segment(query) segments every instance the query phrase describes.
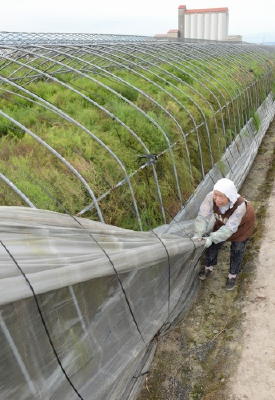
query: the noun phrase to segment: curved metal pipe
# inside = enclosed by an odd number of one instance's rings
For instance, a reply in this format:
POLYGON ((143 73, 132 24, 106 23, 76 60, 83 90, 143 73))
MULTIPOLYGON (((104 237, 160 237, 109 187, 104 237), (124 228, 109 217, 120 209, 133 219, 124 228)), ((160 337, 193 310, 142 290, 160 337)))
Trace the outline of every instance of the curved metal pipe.
POLYGON ((11 181, 3 174, 0 171, 0 179, 6 183, 23 201, 30 207, 36 209, 36 207, 26 195, 11 181))
POLYGON ((36 141, 46 148, 66 166, 81 182, 87 191, 88 193, 95 203, 96 208, 98 216, 101 222, 105 222, 99 206, 97 202, 96 198, 92 190, 86 181, 78 171, 62 156, 53 148, 38 136, 29 129, 22 124, 17 121, 1 110, 0 111, 0 115, 1 115, 20 128, 25 132, 35 139, 36 141))
MULTIPOLYGON (((99 144, 110 154, 112 158, 114 158, 122 170, 126 178, 126 182, 128 183, 129 188, 137 218, 141 231, 142 229, 142 225, 134 192, 126 170, 125 166, 115 153, 100 139, 83 125, 56 107, 40 97, 26 89, 20 86, 13 82, 11 82, 7 79, 0 76, 0 80, 1 80, 22 91, 26 93, 40 101, 38 102, 34 102, 60 116, 64 119, 72 123, 89 135, 93 139, 99 144), (42 102, 43 104, 39 103, 42 102)), ((27 100, 31 101, 28 97, 23 97, 27 100)))

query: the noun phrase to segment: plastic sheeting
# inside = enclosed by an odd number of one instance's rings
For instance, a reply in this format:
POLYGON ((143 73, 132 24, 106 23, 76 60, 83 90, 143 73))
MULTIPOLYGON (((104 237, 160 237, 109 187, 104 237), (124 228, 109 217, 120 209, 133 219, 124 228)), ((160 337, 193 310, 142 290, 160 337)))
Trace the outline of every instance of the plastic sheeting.
POLYGON ((137 367, 137 361, 146 349, 146 345, 169 317, 170 312, 181 298, 182 290, 192 290, 195 272, 190 267, 190 260, 196 260, 195 248, 191 240, 172 235, 157 236, 152 232, 147 233, 130 231, 87 220, 47 211, 16 207, 0 207, 1 233, 0 261, 1 265, 0 295, 1 309, 1 344, 1 365, 5 367, 1 374, 6 385, 1 390, 1 399, 17 399, 41 398, 68 399, 76 397, 56 360, 35 301, 31 287, 35 293, 52 342, 60 357, 62 365, 83 399, 118 399, 127 379, 133 376, 137 367))
POLYGON ((19 207, 0 207, 0 335, 1 339, 0 360, 1 369, 0 400, 62 399, 113 400, 134 398, 142 381, 142 369, 154 351, 153 339, 156 334, 174 320, 190 303, 197 287, 197 263, 202 251, 201 246, 195 245, 190 238, 192 223, 203 197, 213 187, 213 183, 223 175, 230 177, 240 186, 252 163, 262 138, 274 114, 275 107, 270 95, 258 111, 261 121, 261 126, 258 132, 251 119, 224 156, 222 174, 217 166, 208 174, 186 206, 169 226, 163 226, 151 232, 136 232, 58 213, 19 207))

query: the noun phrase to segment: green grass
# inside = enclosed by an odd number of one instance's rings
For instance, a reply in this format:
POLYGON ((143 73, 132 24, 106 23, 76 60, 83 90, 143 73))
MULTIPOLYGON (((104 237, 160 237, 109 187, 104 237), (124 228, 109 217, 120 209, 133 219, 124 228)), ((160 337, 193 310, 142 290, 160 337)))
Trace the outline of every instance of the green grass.
MULTIPOLYGON (((114 65, 105 71, 87 72, 92 79, 71 73, 56 74, 60 82, 54 82, 42 77, 30 83, 24 78, 25 74, 36 74, 25 67, 11 75, 19 67, 14 63, 8 64, 0 71, 4 77, 22 77, 16 82, 58 108, 80 123, 101 140, 121 161, 129 175, 141 166, 144 159, 140 158, 148 151, 159 156, 154 165, 160 188, 158 193, 152 165, 139 170, 131 180, 144 229, 150 229, 164 222, 159 202, 161 196, 167 223, 180 210, 182 203, 188 199, 202 178, 199 147, 205 173, 212 167, 211 152, 214 163, 219 162, 221 156, 248 117, 252 115, 256 128, 260 124, 255 111, 274 85, 274 58, 260 60, 250 54, 245 57, 240 55, 230 61, 221 57, 204 62, 196 59, 183 62, 175 59, 168 64, 162 63, 139 67, 131 71, 114 65), (180 191, 179 195, 173 167, 174 160, 180 191), (267 66, 273 74, 266 79, 267 66), (67 88, 63 84, 69 85, 80 94, 67 88), (172 144, 171 151, 166 150, 172 144)), ((100 202, 105 222, 128 228, 139 229, 129 186, 125 184, 115 189, 115 185, 125 178, 125 173, 110 153, 79 127, 39 104, 16 95, 32 97, 8 84, 2 84, 0 94, 0 108, 7 114, 28 128, 56 150, 82 175, 97 197, 110 193, 100 202)), ((0 115, 0 170, 40 208, 75 214, 93 201, 84 186, 66 166, 22 129, 0 115)), ((21 200, 5 184, 1 183, 1 205, 23 204, 21 200)), ((32 65, 51 74, 61 66, 45 64, 38 60, 33 60, 32 65)), ((107 62, 99 56, 85 56, 86 60, 102 66, 107 62)), ((94 207, 83 216, 94 219, 98 218, 94 207)), ((131 61, 138 62, 138 56, 131 61)))

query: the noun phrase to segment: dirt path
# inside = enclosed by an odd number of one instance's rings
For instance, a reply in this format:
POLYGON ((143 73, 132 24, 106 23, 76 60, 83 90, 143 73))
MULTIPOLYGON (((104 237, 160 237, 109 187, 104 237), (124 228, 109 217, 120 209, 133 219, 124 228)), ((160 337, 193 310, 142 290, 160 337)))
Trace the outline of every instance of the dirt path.
POLYGON ((236 372, 231 379, 231 383, 229 386, 230 399, 239 400, 275 400, 275 269, 274 265, 275 255, 275 184, 269 201, 264 234, 260 249, 256 276, 253 282, 243 309, 246 315, 244 322, 244 333, 242 339, 243 348, 239 364, 236 372))
POLYGON ((274 185, 275 171, 275 120, 266 134, 254 163, 240 193, 253 202, 257 216, 257 230, 248 246, 243 264, 243 270, 239 276, 237 288, 229 292, 223 289, 228 271, 229 246, 225 246, 219 257, 218 266, 209 280, 202 282, 197 299, 187 315, 172 329, 164 336, 159 338, 157 350, 154 360, 146 377, 145 384, 137 400, 275 400, 275 269, 272 262, 275 257, 275 189, 274 185), (270 198, 268 214, 266 214, 269 198, 270 198))

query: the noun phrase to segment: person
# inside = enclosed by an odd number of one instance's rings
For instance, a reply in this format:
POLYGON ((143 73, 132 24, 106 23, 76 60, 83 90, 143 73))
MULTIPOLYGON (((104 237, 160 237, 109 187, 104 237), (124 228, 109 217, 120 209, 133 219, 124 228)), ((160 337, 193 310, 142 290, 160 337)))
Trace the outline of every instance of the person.
POLYGON ((198 277, 202 280, 206 279, 212 272, 217 263, 218 252, 225 241, 231 241, 230 256, 230 264, 228 276, 226 280, 226 289, 231 290, 235 287, 237 275, 239 274, 244 253, 248 238, 252 235, 255 224, 255 213, 252 204, 238 194, 234 182, 226 178, 222 178, 216 182, 212 191, 207 194, 200 207, 198 215, 195 220, 195 232, 192 240, 205 240, 205 244, 206 252, 205 251, 206 264, 201 269, 198 277), (215 217, 215 222, 213 230, 209 236, 203 237, 207 230, 208 224, 213 216, 215 217))

